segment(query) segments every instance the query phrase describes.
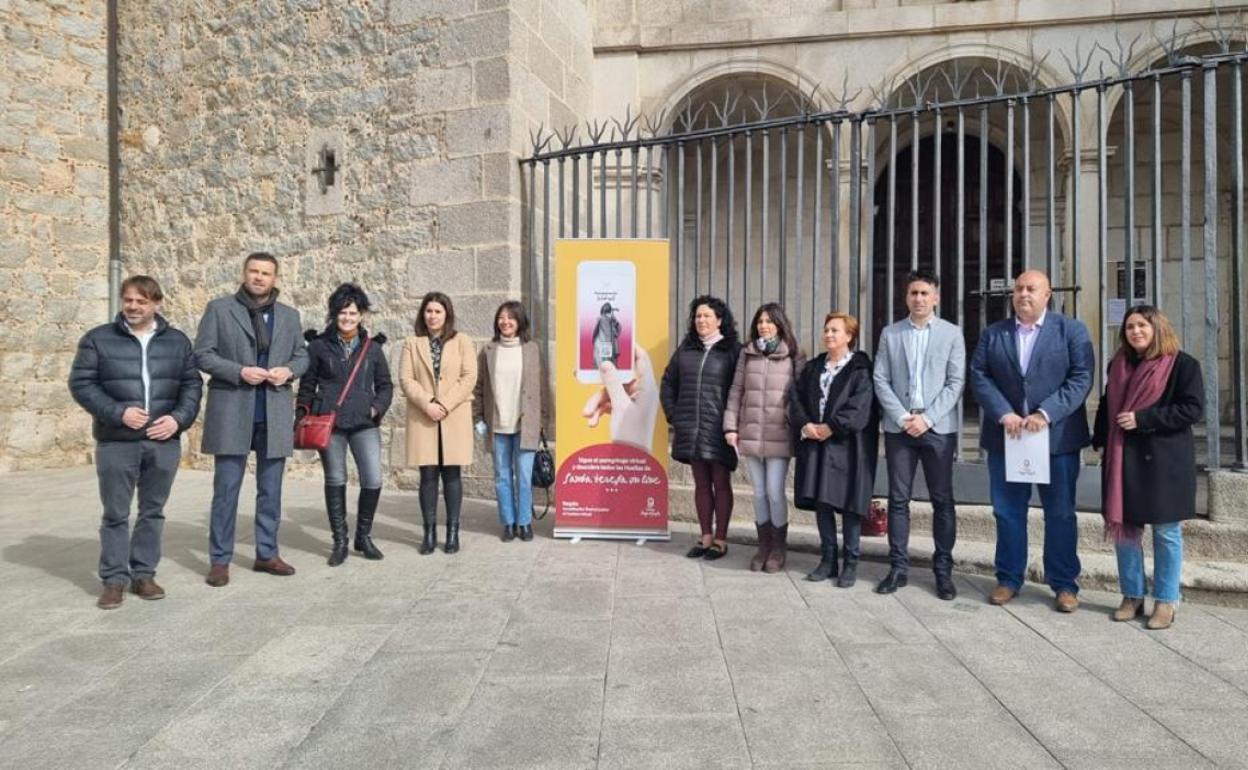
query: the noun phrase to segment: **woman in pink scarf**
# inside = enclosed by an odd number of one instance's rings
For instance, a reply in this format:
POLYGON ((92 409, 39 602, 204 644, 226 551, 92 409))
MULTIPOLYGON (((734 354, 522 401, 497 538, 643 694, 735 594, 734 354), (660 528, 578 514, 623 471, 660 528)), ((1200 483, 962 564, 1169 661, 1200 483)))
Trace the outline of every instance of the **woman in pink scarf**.
POLYGON ((1171 627, 1179 600, 1182 559, 1181 521, 1195 517, 1196 467, 1192 425, 1202 419, 1204 403, 1203 382, 1199 362, 1179 349, 1178 339, 1168 319, 1155 307, 1139 304, 1127 314, 1120 331, 1120 347, 1108 366, 1106 389, 1097 412, 1093 446, 1103 449, 1102 471, 1103 511, 1107 536, 1115 541, 1123 601, 1112 617, 1117 622, 1144 616, 1145 576, 1142 542, 1143 526, 1152 524, 1154 559, 1153 592, 1155 603, 1146 627, 1155 630, 1171 627))

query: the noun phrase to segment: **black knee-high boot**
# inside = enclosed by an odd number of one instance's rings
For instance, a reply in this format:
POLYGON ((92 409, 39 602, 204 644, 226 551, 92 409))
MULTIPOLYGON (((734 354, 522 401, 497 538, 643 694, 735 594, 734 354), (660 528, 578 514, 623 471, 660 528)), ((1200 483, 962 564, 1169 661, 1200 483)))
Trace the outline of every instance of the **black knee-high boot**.
POLYGON ((458 552, 460 547, 459 537, 460 521, 460 515, 462 503, 462 483, 459 466, 447 466, 442 469, 442 478, 447 514, 447 529, 444 550, 447 554, 453 554, 458 552))
POLYGON ((354 541, 354 548, 367 559, 374 560, 381 560, 383 556, 382 552, 376 547, 371 538, 371 529, 381 493, 381 488, 374 489, 361 489, 358 500, 357 519, 357 525, 354 541))
POLYGON ((328 559, 329 566, 338 566, 344 562, 348 554, 348 535, 346 519, 346 486, 331 486, 325 485, 324 490, 327 512, 333 543, 331 554, 328 559))
POLYGON ((418 552, 422 555, 432 554, 436 549, 437 544, 436 525, 436 516, 438 485, 437 468, 430 466, 421 466, 420 471, 421 476, 419 494, 424 536, 418 552))

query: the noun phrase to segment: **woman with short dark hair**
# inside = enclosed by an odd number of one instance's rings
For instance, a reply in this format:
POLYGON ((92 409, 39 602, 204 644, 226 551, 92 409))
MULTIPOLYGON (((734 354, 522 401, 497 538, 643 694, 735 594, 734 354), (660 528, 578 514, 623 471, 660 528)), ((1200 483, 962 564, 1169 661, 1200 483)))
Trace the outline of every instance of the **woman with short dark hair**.
POLYGON ((825 352, 809 362, 798 377, 790 402, 790 424, 797 445, 794 496, 796 508, 815 511, 821 546, 821 562, 805 579, 818 582, 837 576, 837 587, 846 588, 855 585, 862 517, 869 515, 878 455, 878 410, 875 399, 872 366, 868 354, 856 349, 859 335, 858 319, 844 312, 829 312, 825 318, 823 337, 825 352), (842 563, 838 566, 836 515, 841 515, 843 534, 842 563))
POLYGON ((459 531, 462 491, 461 467, 473 463, 472 410, 471 403, 477 378, 477 361, 473 344, 466 334, 456 332, 453 304, 446 294, 434 291, 424 295, 414 324, 415 335, 405 341, 400 364, 400 383, 408 402, 406 432, 406 463, 420 468, 420 503, 424 533, 420 553, 427 556, 437 548, 436 515, 439 479, 442 486, 446 509, 446 529, 445 553, 452 554, 459 551, 459 531))
POLYGON ((1195 446, 1192 427, 1203 418, 1204 388, 1199 361, 1180 350, 1178 339, 1166 315, 1151 305, 1138 305, 1127 314, 1120 329, 1118 350, 1109 363, 1105 390, 1096 415, 1093 447, 1103 449, 1102 472, 1103 514, 1107 536, 1115 542, 1123 602, 1111 618, 1116 621, 1128 621, 1143 615, 1146 590, 1142 540, 1144 526, 1152 525, 1154 558, 1153 611, 1146 625, 1152 631, 1171 627, 1180 597, 1180 580, 1183 554, 1182 521, 1195 517, 1196 483, 1195 446))
POLYGON ((381 441, 379 425, 391 403, 393 390, 389 367, 382 346, 387 340, 383 333, 370 338, 362 323, 371 306, 367 294, 355 284, 344 283, 329 296, 326 328, 307 331, 309 368, 300 380, 297 398, 297 411, 319 415, 337 412, 330 443, 320 454, 325 480, 324 492, 333 545, 328 564, 336 567, 347 558, 346 488, 347 480, 346 454, 349 448, 356 465, 361 485, 357 508, 357 527, 353 547, 367 559, 379 560, 384 557, 371 538, 371 530, 382 487, 381 441), (339 407, 336 402, 358 362, 359 370, 345 400, 339 407))
POLYGON ((492 340, 484 345, 478 356, 478 376, 472 405, 478 433, 489 436, 493 459, 496 495, 504 543, 519 537, 523 541, 532 541, 532 475, 535 456, 543 435, 549 426, 549 404, 546 369, 537 343, 531 339, 527 315, 519 301, 506 301, 497 308, 494 320, 492 340))
POLYGON ((690 303, 687 330, 684 340, 672 356, 663 374, 660 392, 660 401, 673 434, 671 454, 673 459, 690 465, 695 483, 695 503, 701 530, 701 540, 686 553, 687 557, 714 560, 727 554, 727 532, 733 506, 731 474, 737 465, 737 453, 726 441, 723 429, 723 417, 740 349, 735 321, 730 310, 721 299, 703 294, 690 303))

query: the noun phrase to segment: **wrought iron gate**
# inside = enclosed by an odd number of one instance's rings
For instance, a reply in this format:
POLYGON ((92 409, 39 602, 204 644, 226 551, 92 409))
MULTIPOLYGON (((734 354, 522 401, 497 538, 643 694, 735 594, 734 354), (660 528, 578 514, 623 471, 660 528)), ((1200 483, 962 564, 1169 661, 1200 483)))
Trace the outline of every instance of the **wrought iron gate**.
MULTIPOLYGON (((1243 67, 1248 55, 1224 42, 1219 51, 1195 58, 1179 55, 1177 43, 1157 70, 1127 72, 1130 50, 1103 54, 1118 73, 1085 80, 1094 54, 1068 61, 1073 83, 1041 89, 1035 71, 1010 73, 1003 63, 917 75, 887 95, 880 87, 869 109, 851 112, 845 90, 834 109, 817 110, 811 96, 788 94, 787 116, 763 93, 747 99, 726 90, 722 100, 686 107, 674 116, 633 117, 586 126, 583 144, 579 128, 533 134, 533 155, 521 161, 524 202, 525 294, 537 327, 550 343, 553 242, 560 238, 666 237, 672 243, 673 339, 682 334, 685 304, 700 292, 720 294, 744 321, 763 300, 781 300, 791 312, 804 343, 817 350, 822 315, 831 308, 848 310, 863 321, 862 347, 872 353, 877 329, 904 313, 898 283, 909 269, 922 267, 942 275, 943 312, 966 330, 969 348, 985 325, 1006 315, 1011 278, 1024 267, 1042 268, 1052 277, 1058 309, 1087 321, 1099 346, 1099 369, 1113 352, 1121 309, 1141 300, 1162 306, 1175 320, 1185 347, 1203 363, 1207 403, 1201 455, 1208 467, 1248 469, 1246 430, 1243 67), (1095 121, 1095 141, 1083 144, 1087 121, 1095 121), (1111 108, 1122 132, 1111 137, 1111 108), (988 92, 966 95, 973 82, 988 92)), ((958 445, 962 461, 975 455, 976 408, 968 392, 958 445)))

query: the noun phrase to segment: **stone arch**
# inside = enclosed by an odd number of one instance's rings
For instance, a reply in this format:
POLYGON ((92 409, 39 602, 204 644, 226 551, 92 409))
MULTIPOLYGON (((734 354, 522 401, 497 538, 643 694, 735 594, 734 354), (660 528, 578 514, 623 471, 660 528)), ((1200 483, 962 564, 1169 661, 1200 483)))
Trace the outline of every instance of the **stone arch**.
POLYGON ((696 70, 681 82, 671 88, 661 103, 659 114, 664 115, 662 131, 671 131, 675 117, 679 114, 687 100, 717 83, 721 84, 744 78, 775 84, 778 89, 786 89, 804 96, 809 103, 811 111, 824 111, 832 102, 822 87, 816 87, 811 99, 811 88, 817 81, 806 73, 789 65, 763 58, 734 58, 709 64, 696 70))

